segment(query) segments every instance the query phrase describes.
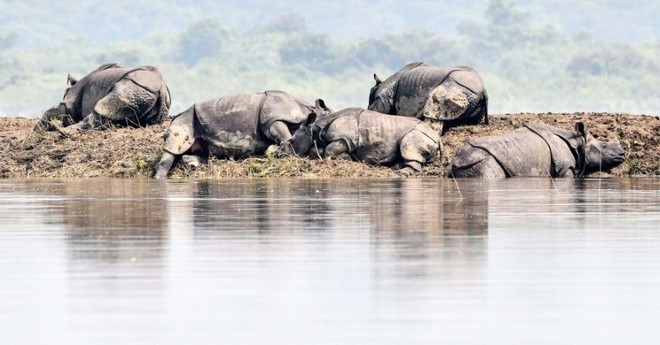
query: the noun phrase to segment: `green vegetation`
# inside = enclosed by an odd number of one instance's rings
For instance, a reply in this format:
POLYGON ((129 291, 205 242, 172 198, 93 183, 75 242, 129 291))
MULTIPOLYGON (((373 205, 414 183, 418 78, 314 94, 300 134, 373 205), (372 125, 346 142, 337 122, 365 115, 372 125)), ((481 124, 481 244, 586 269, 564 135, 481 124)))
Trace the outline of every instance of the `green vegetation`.
POLYGON ((491 99, 490 112, 549 111, 609 111, 660 114, 660 45, 655 17, 660 11, 660 5, 649 2, 622 0, 572 2, 556 1, 551 5, 532 0, 515 3, 503 0, 477 1, 467 5, 454 0, 432 1, 366 1, 346 7, 330 1, 312 5, 299 1, 282 1, 275 4, 257 0, 217 2, 209 0, 195 1, 117 1, 100 7, 101 1, 87 1, 83 6, 68 0, 55 3, 36 1, 0 1, 0 21, 6 23, 0 34, 0 115, 37 115, 60 100, 64 91, 67 72, 80 77, 105 62, 117 62, 123 65, 151 64, 161 68, 173 95, 173 112, 181 111, 196 101, 228 94, 280 89, 311 101, 322 97, 334 109, 366 105, 374 71, 383 78, 412 60, 441 65, 471 65, 483 75, 491 99), (634 22, 639 25, 604 27, 598 18, 634 22), (57 6, 68 9, 68 16, 54 17, 57 6))

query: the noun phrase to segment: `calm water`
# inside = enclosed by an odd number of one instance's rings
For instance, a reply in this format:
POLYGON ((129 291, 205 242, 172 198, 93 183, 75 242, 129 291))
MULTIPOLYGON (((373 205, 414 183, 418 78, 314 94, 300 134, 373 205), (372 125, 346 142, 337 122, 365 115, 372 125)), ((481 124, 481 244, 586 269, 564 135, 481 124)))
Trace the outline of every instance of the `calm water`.
POLYGON ((0 181, 0 344, 631 344, 656 344, 660 342, 660 178, 648 179, 514 179, 501 181, 425 179, 393 180, 250 180, 163 182, 138 180, 0 181))

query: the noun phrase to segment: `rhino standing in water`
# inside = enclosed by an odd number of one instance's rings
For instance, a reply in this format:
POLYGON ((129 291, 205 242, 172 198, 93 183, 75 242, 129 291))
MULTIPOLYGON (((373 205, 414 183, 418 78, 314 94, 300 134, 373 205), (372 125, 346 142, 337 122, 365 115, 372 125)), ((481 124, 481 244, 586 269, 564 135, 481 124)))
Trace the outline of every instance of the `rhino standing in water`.
POLYGON ((467 66, 449 67, 432 66, 421 62, 415 62, 407 65, 382 82, 374 73, 376 84, 370 91, 368 109, 387 114, 411 116, 421 119, 441 128, 442 134, 451 127, 464 124, 475 124, 482 120, 488 125, 488 96, 481 78, 475 70, 467 66))
POLYGON ((369 164, 393 166, 403 169, 403 173, 407 174, 418 173, 422 171, 422 165, 431 162, 439 155, 441 147, 439 134, 423 121, 413 118, 393 116, 359 108, 348 108, 317 120, 310 118, 293 137, 289 146, 281 147, 285 152, 292 151, 298 155, 311 154, 319 154, 325 157, 349 156, 355 159, 369 164))
POLYGON ((322 117, 331 112, 320 98, 314 106, 281 91, 267 91, 262 93, 231 95, 196 103, 188 109, 174 117, 165 136, 164 151, 153 178, 164 178, 171 168, 177 156, 181 156, 188 165, 199 165, 195 152, 206 150, 211 154, 220 158, 240 158, 252 155, 263 155, 271 145, 280 145, 290 140, 295 132, 311 113, 322 117))
POLYGON ((67 81, 69 86, 66 90, 62 102, 44 113, 34 130, 50 130, 54 128, 50 120, 55 119, 61 120, 64 126, 75 125, 75 129, 82 130, 104 127, 110 124, 119 125, 143 126, 162 122, 167 117, 171 101, 170 94, 163 77, 157 68, 152 66, 122 67, 114 63, 110 63, 102 65, 78 81, 69 75, 67 81))
POLYGON ((524 125, 524 127, 502 136, 487 137, 470 140, 459 150, 448 168, 448 175, 456 177, 479 177, 500 178, 522 176, 542 176, 561 177, 584 176, 597 171, 607 171, 621 164, 625 159, 625 153, 618 141, 603 142, 596 139, 588 133, 583 123, 577 122, 574 131, 565 130, 540 122, 524 125))

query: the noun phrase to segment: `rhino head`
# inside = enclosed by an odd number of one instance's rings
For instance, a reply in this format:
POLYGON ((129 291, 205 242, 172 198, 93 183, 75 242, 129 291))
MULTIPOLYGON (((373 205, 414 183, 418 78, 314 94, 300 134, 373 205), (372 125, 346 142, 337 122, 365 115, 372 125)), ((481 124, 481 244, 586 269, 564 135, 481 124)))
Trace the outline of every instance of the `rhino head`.
POLYGON ((301 156, 308 155, 314 146, 313 131, 313 126, 317 118, 317 113, 313 112, 308 115, 308 116, 306 121, 300 125, 300 126, 291 138, 291 139, 286 142, 282 143, 277 153, 278 156, 294 155, 301 156))
POLYGON ((388 78, 384 83, 374 72, 375 85, 371 88, 369 96, 369 102, 368 109, 374 111, 387 114, 391 114, 394 113, 393 104, 394 90, 397 82, 390 80, 394 78, 388 78))
POLYGON ((598 171, 608 171, 616 167, 625 161, 625 152, 619 142, 614 140, 608 142, 599 140, 589 133, 582 122, 578 122, 575 126, 576 131, 584 138, 584 144, 580 150, 581 159, 583 160, 580 165, 582 166, 580 174, 583 175, 598 171))
POLYGON ((62 121, 63 126, 68 126, 76 122, 76 115, 71 112, 75 109, 75 105, 82 88, 77 79, 68 74, 67 77, 67 87, 64 94, 62 102, 55 106, 47 110, 42 114, 41 121, 35 126, 35 130, 48 130, 52 129, 51 119, 58 119, 62 121))

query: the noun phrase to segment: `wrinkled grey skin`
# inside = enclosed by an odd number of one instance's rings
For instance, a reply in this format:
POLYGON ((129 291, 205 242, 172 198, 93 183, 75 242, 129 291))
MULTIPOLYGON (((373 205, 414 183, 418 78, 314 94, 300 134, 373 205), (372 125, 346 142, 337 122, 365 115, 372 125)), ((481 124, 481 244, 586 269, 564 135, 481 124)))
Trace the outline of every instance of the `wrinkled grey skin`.
POLYGON ((410 116, 418 118, 430 123, 435 127, 442 126, 442 134, 452 127, 458 125, 479 123, 483 119, 484 123, 488 125, 488 96, 481 78, 475 70, 467 66, 447 67, 432 66, 421 62, 415 62, 407 65, 382 82, 374 73, 376 84, 370 91, 368 109, 387 114, 410 116))
POLYGON ((403 169, 406 174, 418 173, 422 171, 422 165, 433 161, 440 154, 441 146, 439 134, 427 124, 418 119, 388 115, 360 108, 348 108, 316 120, 311 127, 303 125, 290 142, 289 150, 299 155, 309 154, 313 156, 330 157, 349 157, 370 164, 392 166, 403 169))
POLYGON ((568 131, 539 122, 526 125, 522 128, 501 136, 487 137, 470 140, 459 150, 448 168, 448 176, 459 177, 476 177, 499 178, 522 176, 581 177, 597 171, 607 171, 621 164, 625 159, 625 153, 618 141, 604 142, 596 139, 588 133, 583 123, 576 123, 575 131, 568 131))
POLYGON ((64 127, 72 125, 78 130, 82 130, 105 127, 110 124, 119 125, 128 125, 138 127, 162 122, 167 116, 171 101, 169 91, 159 70, 152 66, 145 66, 125 68, 113 63, 108 63, 100 66, 78 81, 69 75, 67 79, 69 85, 60 104, 46 111, 43 115, 39 123, 35 126, 35 130, 53 130, 54 127, 50 121, 54 119, 62 120, 64 127))
POLYGON ((282 145, 290 140, 293 134, 308 118, 311 113, 323 117, 331 112, 319 98, 313 106, 282 91, 267 91, 262 93, 231 95, 197 103, 182 113, 174 117, 165 136, 164 151, 153 178, 165 178, 174 163, 175 158, 181 156, 184 162, 190 165, 200 164, 195 152, 204 151, 219 158, 241 158, 253 155, 263 155, 271 145, 282 145))

